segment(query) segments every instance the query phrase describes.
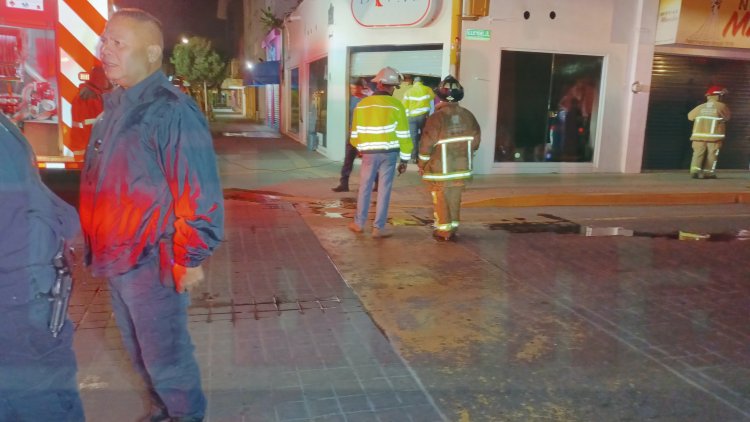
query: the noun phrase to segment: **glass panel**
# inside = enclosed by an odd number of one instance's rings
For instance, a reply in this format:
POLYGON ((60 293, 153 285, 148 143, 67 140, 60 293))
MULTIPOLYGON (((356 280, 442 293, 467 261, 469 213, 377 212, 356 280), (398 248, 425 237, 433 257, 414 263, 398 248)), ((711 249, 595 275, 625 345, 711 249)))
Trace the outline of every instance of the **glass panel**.
POLYGON ((0 110, 16 122, 35 121, 57 122, 58 90, 56 76, 54 34, 53 30, 43 30, 0 26, 0 110))
POLYGON ((56 73, 54 31, 0 26, 0 111, 18 124, 37 155, 58 156, 62 154, 58 127, 58 98, 59 92, 56 73))
POLYGON ((290 120, 290 132, 298 134, 300 125, 300 107, 301 109, 299 90, 299 68, 292 68, 290 74, 290 103, 291 107, 290 120))
POLYGON ((327 102, 327 57, 310 63, 309 68, 309 90, 308 125, 309 139, 312 140, 314 146, 327 147, 326 130, 327 102))
POLYGON ((598 91, 601 79, 603 57, 563 54, 503 51, 501 57, 501 71, 495 154, 495 162, 591 162, 594 151, 595 122, 598 111, 598 91))

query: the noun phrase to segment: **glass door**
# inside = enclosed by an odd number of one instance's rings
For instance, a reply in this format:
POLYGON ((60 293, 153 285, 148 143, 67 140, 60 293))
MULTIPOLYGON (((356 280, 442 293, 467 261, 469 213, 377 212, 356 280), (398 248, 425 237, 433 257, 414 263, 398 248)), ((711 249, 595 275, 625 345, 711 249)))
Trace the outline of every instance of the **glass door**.
POLYGON ((495 150, 495 162, 592 162, 595 145, 595 127, 599 106, 599 95, 603 58, 598 56, 511 51, 503 51, 501 57, 500 89, 495 150))

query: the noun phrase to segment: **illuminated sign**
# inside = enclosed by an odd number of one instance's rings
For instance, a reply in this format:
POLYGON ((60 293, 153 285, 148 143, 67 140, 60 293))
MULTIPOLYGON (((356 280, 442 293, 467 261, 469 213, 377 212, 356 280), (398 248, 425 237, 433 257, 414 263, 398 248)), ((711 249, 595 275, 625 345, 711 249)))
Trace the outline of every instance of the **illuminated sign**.
POLYGON ((750 48, 750 0, 661 0, 657 30, 656 44, 685 44, 718 47, 743 48, 750 48))
POLYGON ((465 33, 465 39, 470 40, 489 41, 491 38, 491 31, 482 29, 467 29, 465 33))
POLYGON ((429 24, 439 10, 439 0, 413 0, 409 1, 397 0, 351 0, 351 12, 356 22, 361 26, 374 28, 393 27, 420 27, 429 24))
POLYGON ((44 11, 44 0, 6 0, 6 7, 11 8, 20 9, 31 10, 44 11))

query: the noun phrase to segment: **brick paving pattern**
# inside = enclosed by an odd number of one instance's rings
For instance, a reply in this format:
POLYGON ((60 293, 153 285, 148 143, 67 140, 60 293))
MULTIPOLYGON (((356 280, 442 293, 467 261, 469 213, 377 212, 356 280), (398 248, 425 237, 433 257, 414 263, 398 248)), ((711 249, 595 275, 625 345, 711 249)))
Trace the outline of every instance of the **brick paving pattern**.
MULTIPOLYGON (((228 238, 206 265, 207 281, 194 292, 190 315, 190 324, 209 404, 208 421, 343 421, 442 421, 442 417, 423 388, 372 321, 352 291, 345 283, 311 231, 290 204, 227 201, 228 238)), ((88 421, 133 420, 145 412, 140 381, 132 374, 110 311, 109 294, 103 281, 89 278, 80 269, 70 314, 77 327, 76 350, 79 360, 82 391, 88 421)))

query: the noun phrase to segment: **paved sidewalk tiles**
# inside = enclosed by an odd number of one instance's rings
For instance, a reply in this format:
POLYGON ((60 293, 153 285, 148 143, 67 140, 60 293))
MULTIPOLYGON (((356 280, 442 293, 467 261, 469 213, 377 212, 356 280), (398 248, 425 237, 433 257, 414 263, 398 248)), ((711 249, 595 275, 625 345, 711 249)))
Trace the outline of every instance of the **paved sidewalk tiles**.
MULTIPOLYGON (((278 422, 285 421, 443 421, 430 397, 362 307, 361 303, 345 283, 314 235, 290 203, 261 204, 229 200, 227 204, 228 238, 206 265, 207 280, 192 293, 193 303, 189 311, 191 330, 209 404, 208 422, 240 421, 278 422)), ((132 372, 109 307, 109 295, 105 281, 90 278, 79 268, 70 314, 77 327, 75 348, 79 359, 81 389, 88 421, 133 420, 145 413, 142 383, 132 372)))

